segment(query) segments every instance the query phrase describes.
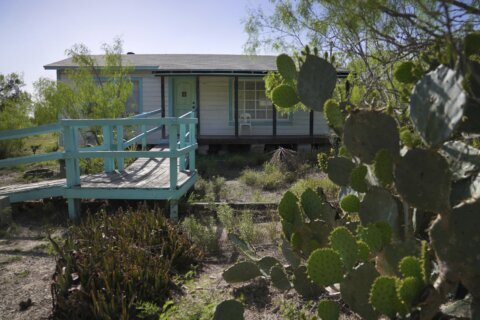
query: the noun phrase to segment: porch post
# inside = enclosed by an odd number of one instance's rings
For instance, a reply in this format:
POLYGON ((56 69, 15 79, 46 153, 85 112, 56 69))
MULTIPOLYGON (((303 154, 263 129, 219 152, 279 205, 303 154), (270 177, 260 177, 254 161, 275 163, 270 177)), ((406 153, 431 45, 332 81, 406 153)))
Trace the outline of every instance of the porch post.
MULTIPOLYGON (((161 117, 165 119, 166 113, 165 92, 165 76, 163 75, 159 78, 161 78, 161 117)), ((165 125, 163 125, 162 128, 162 139, 165 139, 166 135, 165 125)))
POLYGON ((309 121, 310 119, 309 128, 309 134, 312 138, 313 137, 314 129, 314 113, 312 109, 310 112, 310 117, 309 121))
POLYGON ((195 100, 196 108, 196 115, 198 120, 197 129, 198 135, 200 135, 200 86, 199 77, 197 74, 195 81, 196 79, 196 102, 195 100))
POLYGON ((272 132, 273 136, 276 136, 277 134, 277 115, 275 106, 272 103, 272 132))
POLYGON ((234 112, 235 132, 235 136, 238 137, 239 135, 239 119, 238 100, 238 76, 235 76, 234 79, 234 112))

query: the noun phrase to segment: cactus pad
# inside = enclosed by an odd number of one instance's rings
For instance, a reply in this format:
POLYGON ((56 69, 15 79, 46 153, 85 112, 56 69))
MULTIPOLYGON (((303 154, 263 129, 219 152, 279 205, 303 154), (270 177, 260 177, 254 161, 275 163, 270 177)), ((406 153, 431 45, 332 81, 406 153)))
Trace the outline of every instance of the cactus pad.
POLYGON ((422 281, 423 278, 421 264, 420 260, 418 258, 411 256, 406 256, 400 261, 399 266, 399 270, 402 275, 406 278, 409 277, 413 277, 418 279, 418 280, 422 281))
POLYGON ((287 261, 294 269, 298 268, 298 267, 300 263, 300 258, 292 249, 290 243, 283 239, 281 247, 281 250, 284 257, 287 261))
POLYGON ((321 248, 323 249, 318 249, 313 252, 308 259, 307 264, 307 271, 310 278, 317 284, 321 286, 327 286, 332 285, 341 281, 343 277, 343 268, 340 256, 337 252, 329 248, 321 248))
POLYGON ((368 246, 364 241, 358 240, 357 243, 357 250, 358 248, 357 256, 359 261, 362 262, 367 262, 369 259, 370 254, 370 250, 368 246))
POLYGON ((384 221, 378 221, 374 223, 375 227, 380 231, 382 238, 382 242, 384 247, 390 244, 392 240, 392 234, 393 234, 391 226, 386 222, 384 221))
POLYGON ((420 135, 425 143, 431 146, 438 146, 449 138, 461 121, 464 114, 465 106, 467 102, 467 96, 462 87, 463 77, 457 72, 441 64, 437 69, 425 75, 416 85, 410 98, 410 116, 416 130, 420 135))
POLYGON ((234 300, 225 300, 216 306, 213 318, 213 320, 223 320, 227 319, 232 320, 243 320, 244 318, 243 313, 244 315, 244 309, 243 304, 238 301, 234 300))
POLYGON ((337 79, 337 74, 335 68, 330 63, 323 59, 312 55, 307 55, 305 62, 302 65, 298 74, 297 90, 301 101, 309 108, 316 111, 322 111, 324 103, 330 98, 336 85, 337 79))
POLYGON ((312 298, 317 296, 323 291, 322 288, 310 280, 307 275, 307 270, 305 266, 301 266, 294 270, 293 285, 295 290, 301 295, 306 298, 312 298))
POLYGON ((291 191, 287 191, 283 196, 279 204, 278 209, 281 218, 292 224, 294 224, 301 219, 301 215, 300 210, 297 203, 298 199, 291 191))
POLYGON ((258 266, 254 263, 249 261, 240 262, 235 264, 227 269, 223 272, 222 276, 226 282, 230 283, 234 283, 248 281, 262 275, 260 270, 258 266))
POLYGON ((289 56, 285 54, 281 54, 277 57, 276 61, 277 69, 280 74, 284 79, 288 80, 292 80, 296 79, 297 76, 297 72, 295 64, 292 58, 289 56))
POLYGON ((393 160, 388 150, 382 148, 376 155, 374 161, 374 171, 375 175, 382 186, 389 186, 393 181, 393 160))
POLYGON ((419 77, 418 72, 415 71, 415 64, 409 60, 398 65, 395 69, 394 74, 394 78, 401 83, 410 84, 414 83, 419 80, 419 77))
POLYGON ((385 189, 378 187, 373 187, 368 190, 360 204, 359 211, 359 216, 362 224, 367 225, 367 224, 379 221, 387 221, 395 230, 398 226, 399 211, 397 203, 390 193, 390 192, 385 189))
POLYGON ((328 300, 321 300, 318 305, 317 312, 317 313, 321 320, 339 320, 340 310, 339 306, 336 302, 328 300))
POLYGON ((339 105, 335 100, 331 99, 327 100, 324 106, 324 115, 327 122, 330 127, 338 133, 342 131, 345 121, 345 116, 340 109, 339 105))
POLYGON ((396 158, 399 152, 399 135, 396 122, 392 117, 386 114, 374 111, 359 111, 350 114, 345 123, 343 140, 347 148, 351 154, 358 157, 364 162, 368 164, 372 163, 377 153, 383 149, 388 150, 393 158, 396 158))
POLYGON ((383 246, 383 240, 382 233, 374 224, 370 224, 366 227, 360 226, 357 229, 357 237, 361 240, 365 242, 368 246, 371 252, 378 252, 382 250, 383 246))
POLYGON ((282 266, 278 265, 276 265, 271 268, 270 272, 270 276, 273 287, 274 286, 278 289, 282 291, 285 291, 291 289, 291 284, 287 277, 285 271, 282 266))
POLYGON ((420 252, 417 243, 413 239, 408 241, 400 242, 395 242, 388 245, 376 256, 376 268, 382 275, 401 276, 399 272, 398 267, 400 262, 403 257, 408 256, 418 256, 420 252))
POLYGON ((262 257, 257 263, 257 264, 261 271, 262 271, 267 274, 269 274, 272 267, 276 265, 280 265, 281 267, 281 263, 278 260, 274 258, 269 256, 264 256, 266 257, 262 257))
POLYGON ((336 227, 332 232, 329 238, 331 247, 339 254, 344 265, 347 270, 348 270, 354 267, 357 261, 358 249, 356 240, 350 231, 345 227, 336 227))
POLYGON ((397 281, 396 288, 398 297, 409 309, 418 298, 423 288, 423 284, 421 280, 415 277, 405 277, 407 278, 397 281))
POLYGON ((291 108, 295 106, 295 105, 299 103, 299 99, 293 87, 290 86, 285 84, 276 87, 272 92, 272 102, 277 106, 281 108, 291 108))
POLYGON ((328 159, 327 169, 327 173, 330 180, 336 184, 340 186, 348 186, 350 182, 350 177, 351 173, 355 166, 352 161, 344 157, 333 157, 328 159))
POLYGON ((356 196, 352 194, 348 194, 341 199, 340 203, 340 207, 346 212, 350 213, 354 213, 359 211, 360 203, 360 201, 357 196, 356 196))
POLYGON ((378 315, 369 303, 369 299, 370 289, 374 281, 379 275, 372 263, 365 263, 360 265, 346 275, 344 280, 340 285, 340 289, 342 298, 351 309, 365 319, 378 319, 378 315))
POLYGON ((359 192, 363 193, 367 191, 367 184, 365 178, 368 172, 367 166, 363 165, 359 165, 352 170, 350 177, 350 184, 351 188, 358 192, 359 192))
POLYGON ((473 147, 461 141, 449 141, 444 143, 442 147, 439 151, 445 158, 449 165, 452 173, 452 180, 455 181, 467 178, 479 171, 480 167, 480 150, 473 147))
POLYGON ((425 284, 429 284, 432 270, 431 263, 431 255, 429 251, 428 243, 426 241, 422 241, 421 250, 421 257, 420 262, 421 260, 422 277, 425 284))
POLYGON ((392 319, 396 316, 397 312, 401 311, 401 303, 397 295, 396 288, 396 284, 397 278, 393 277, 381 276, 376 279, 373 284, 370 291, 370 296, 369 301, 373 308, 380 313, 385 315, 392 319))
POLYGON ((408 203, 412 206, 425 211, 438 212, 446 212, 450 210, 450 203, 449 203, 451 184, 451 176, 449 166, 445 159, 436 152, 428 150, 416 149, 412 149, 407 152, 405 156, 401 158, 396 166, 395 173, 395 183, 400 196, 408 203))
POLYGON ((317 219, 321 218, 321 209, 324 205, 324 202, 321 197, 310 188, 308 188, 301 194, 301 205, 307 217, 311 220, 317 219))

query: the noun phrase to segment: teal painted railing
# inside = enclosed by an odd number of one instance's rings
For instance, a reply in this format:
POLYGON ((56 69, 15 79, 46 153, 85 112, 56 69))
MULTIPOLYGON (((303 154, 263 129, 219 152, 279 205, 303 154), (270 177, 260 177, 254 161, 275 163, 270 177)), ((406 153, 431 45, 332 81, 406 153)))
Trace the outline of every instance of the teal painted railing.
MULTIPOLYGON (((186 189, 177 190, 177 184, 178 170, 188 170, 195 173, 196 127, 197 121, 194 110, 177 118, 149 118, 160 113, 161 109, 126 118, 116 119, 64 119, 55 124, 29 128, 0 132, 0 140, 7 140, 54 132, 60 133, 63 138, 64 151, 5 159, 0 160, 0 168, 52 160, 65 160, 66 178, 63 195, 68 201, 70 218, 75 218, 78 211, 78 199, 86 197, 89 193, 84 190, 76 192, 74 187, 80 186, 80 159, 102 158, 104 162, 104 171, 108 173, 115 170, 124 171, 124 158, 170 158, 170 192, 159 192, 157 196, 149 194, 148 199, 162 199, 175 200, 182 196, 186 189), (102 128, 103 140, 101 145, 93 147, 78 147, 80 129, 90 127, 102 128), (150 151, 146 150, 148 135, 161 131, 164 126, 168 134, 168 150, 150 151), (125 136, 126 127, 136 127, 141 129, 134 130, 135 135, 127 140, 125 136), (129 150, 135 145, 142 145, 141 151, 129 150)), ((93 198, 119 198, 110 191, 94 190, 105 194, 91 194, 93 198)), ((143 192, 130 192, 129 199, 142 199, 143 192)), ((15 197, 13 202, 27 200, 32 196, 27 194, 22 197, 15 197)), ((42 197, 48 196, 48 194, 36 192, 42 197)), ((119 192, 125 200, 124 192, 119 192)), ((59 193, 57 189, 55 196, 59 193)))

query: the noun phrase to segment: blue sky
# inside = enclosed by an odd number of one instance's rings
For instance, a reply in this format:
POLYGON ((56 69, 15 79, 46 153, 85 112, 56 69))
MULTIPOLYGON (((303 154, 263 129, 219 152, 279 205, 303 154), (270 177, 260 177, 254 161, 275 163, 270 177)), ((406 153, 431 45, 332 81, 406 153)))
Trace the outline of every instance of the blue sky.
POLYGON ((22 74, 27 85, 27 90, 32 91, 32 83, 40 77, 55 78, 55 71, 45 71, 42 66, 65 58, 65 50, 77 43, 84 43, 95 53, 101 53, 101 44, 110 42, 119 35, 124 41, 124 51, 132 51, 136 53, 212 53, 241 54, 247 37, 243 29, 242 21, 247 15, 247 9, 259 6, 269 7, 268 0, 100 0, 0 0, 0 37, 2 44, 0 51, 0 73, 4 74, 14 72, 22 74))

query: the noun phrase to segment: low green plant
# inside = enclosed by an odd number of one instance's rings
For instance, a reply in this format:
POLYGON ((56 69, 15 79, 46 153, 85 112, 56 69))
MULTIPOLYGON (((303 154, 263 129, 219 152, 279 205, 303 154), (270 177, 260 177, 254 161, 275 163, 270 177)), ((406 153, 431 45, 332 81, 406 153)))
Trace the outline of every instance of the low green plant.
POLYGON ((208 180, 204 179, 200 177, 195 184, 194 188, 195 192, 194 198, 201 201, 212 202, 216 202, 220 201, 220 199, 226 195, 225 186, 225 178, 219 176, 215 176, 208 180))
POLYGON ((263 170, 247 169, 243 171, 239 179, 248 186, 260 189, 267 190, 276 190, 280 189, 286 185, 287 176, 277 165, 266 162, 263 166, 263 170))
POLYGON ((138 209, 109 215, 103 211, 90 215, 78 225, 70 227, 64 244, 60 245, 50 239, 58 254, 52 290, 54 305, 54 318, 83 319, 128 319, 137 317, 139 313, 138 307, 145 306, 144 301, 151 303, 147 310, 153 310, 155 305, 160 308, 171 296, 171 278, 173 274, 186 272, 203 257, 201 251, 160 213, 144 209, 138 209))
POLYGON ((184 231, 189 239, 200 248, 206 251, 211 253, 219 251, 219 244, 216 233, 216 225, 215 220, 212 216, 206 217, 201 220, 196 218, 193 216, 188 216, 181 222, 181 226, 184 231))
POLYGON ((298 198, 305 190, 309 188, 315 190, 318 188, 324 189, 323 190, 328 199, 334 199, 339 191, 339 187, 326 177, 322 177, 316 178, 309 177, 302 179, 298 180, 289 190, 293 192, 298 198))

